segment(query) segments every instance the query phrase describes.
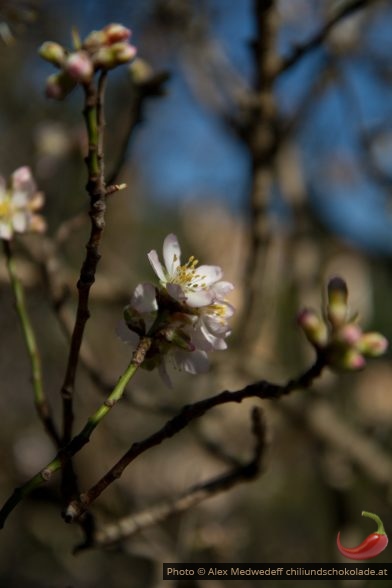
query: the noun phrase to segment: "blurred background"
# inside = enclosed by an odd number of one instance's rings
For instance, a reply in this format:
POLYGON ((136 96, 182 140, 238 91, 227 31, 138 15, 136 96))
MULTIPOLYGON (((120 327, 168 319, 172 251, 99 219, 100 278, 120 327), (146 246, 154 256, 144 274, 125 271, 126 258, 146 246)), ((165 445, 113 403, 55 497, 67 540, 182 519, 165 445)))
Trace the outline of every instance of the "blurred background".
MULTIPOLYGON (((54 69, 38 57, 37 48, 48 39, 71 47, 71 28, 76 27, 82 36, 115 21, 131 28, 139 59, 110 73, 106 99, 105 165, 108 180, 128 183, 128 188, 110 197, 98 276, 91 295, 91 314, 76 385, 76 428, 80 428, 128 363, 131 351, 115 335, 123 311, 138 281, 153 279, 146 253, 153 248, 160 252, 163 239, 170 231, 178 234, 185 258, 194 253, 203 263, 219 264, 236 287, 231 300, 237 309, 228 351, 215 353, 207 376, 173 375, 173 390, 167 389, 155 373, 140 372, 129 387, 127 397, 107 418, 75 461, 81 489, 90 487, 132 443, 152 433, 183 405, 263 378, 283 383, 311 365, 313 352, 296 326, 296 314, 303 305, 320 309, 327 277, 338 274, 348 280, 351 310, 360 312, 361 324, 392 338, 391 271, 392 239, 392 7, 389 1, 354 0, 147 0, 26 2, 0 0, 0 129, 0 172, 5 178, 20 165, 30 165, 46 198, 47 238, 23 237, 15 244, 17 268, 24 285, 43 360, 45 386, 56 417, 60 419, 60 393, 76 300, 76 284, 89 231, 84 158, 86 150, 82 91, 76 90, 62 103, 44 97, 45 79, 54 69)), ((360 518, 361 510, 376 512, 392 533, 392 370, 388 354, 357 374, 324 374, 309 391, 297 392, 279 402, 248 402, 218 408, 169 441, 140 457, 91 509, 100 526, 174 498, 188 488, 227 471, 237 459, 250 460, 253 446, 249 414, 255 403, 262 408, 268 433, 261 475, 249 484, 242 484, 158 525, 151 526, 112 546, 71 555, 82 534, 76 526, 65 526, 60 515, 58 479, 29 497, 15 510, 0 537, 0 585, 35 588, 92 588, 110 583, 114 588, 182 587, 182 582, 161 582, 161 562, 339 562, 335 536, 340 529, 346 545, 355 545, 374 529, 371 522, 360 518)), ((0 482, 2 500, 50 460, 54 451, 34 412, 29 367, 3 261, 0 266, 1 381, 0 482)), ((194 587, 224 588, 227 581, 185 582, 194 587)), ((376 561, 391 562, 390 547, 376 561)), ((337 580, 319 584, 340 586, 337 580)))

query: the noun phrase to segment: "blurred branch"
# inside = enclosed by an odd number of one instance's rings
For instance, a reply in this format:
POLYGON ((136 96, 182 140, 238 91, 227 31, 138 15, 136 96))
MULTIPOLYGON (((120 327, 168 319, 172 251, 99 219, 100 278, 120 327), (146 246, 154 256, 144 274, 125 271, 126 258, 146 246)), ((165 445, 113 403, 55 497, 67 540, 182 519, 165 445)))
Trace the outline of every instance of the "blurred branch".
POLYGON ((129 121, 121 142, 117 158, 109 175, 106 182, 108 186, 115 184, 126 161, 130 143, 134 131, 138 124, 143 121, 144 108, 147 101, 151 98, 163 96, 165 84, 169 78, 168 72, 161 72, 155 73, 151 71, 150 67, 139 59, 134 62, 131 67, 132 82, 131 93, 129 104, 129 121))
POLYGON ((275 0, 254 0, 254 8, 257 27, 257 38, 253 44, 256 73, 255 90, 255 102, 248 114, 249 119, 245 139, 250 153, 252 164, 252 182, 249 205, 250 209, 250 247, 245 272, 245 279, 247 284, 244 308, 246 312, 245 327, 243 331, 243 336, 246 341, 251 341, 254 331, 255 324, 260 327, 254 316, 256 301, 258 307, 263 308, 263 294, 260 290, 260 278, 263 274, 266 261, 267 251, 271 236, 271 231, 268 208, 273 182, 273 159, 279 143, 277 113, 272 84, 272 79, 269 73, 271 66, 277 58, 276 51, 276 32, 277 20, 275 0))
POLYGON ((232 470, 218 477, 196 485, 181 494, 176 499, 158 505, 128 517, 123 518, 113 524, 108 525, 96 531, 91 540, 76 547, 75 552, 87 549, 105 546, 123 540, 148 527, 162 522, 172 516, 180 513, 243 482, 251 481, 259 475, 266 443, 265 438, 265 426, 259 409, 253 408, 251 415, 252 419, 252 432, 255 438, 255 444, 251 460, 246 463, 237 462, 232 470))
POLYGON ((353 0, 344 3, 340 9, 336 11, 335 15, 331 17, 317 33, 304 43, 295 47, 290 55, 275 66, 276 67, 270 71, 271 78, 275 78, 296 65, 305 56, 313 50, 320 46, 334 27, 344 19, 359 10, 364 9, 380 1, 381 0, 353 0))
POLYGON ((179 433, 193 421, 201 417, 208 411, 217 406, 231 402, 240 402, 246 398, 277 399, 297 389, 310 386, 314 379, 320 375, 325 365, 325 358, 320 354, 313 365, 305 372, 297 378, 289 381, 286 385, 275 384, 265 381, 260 381, 249 385, 240 390, 234 391, 226 391, 195 403, 184 406, 181 411, 156 432, 142 441, 133 443, 131 447, 109 471, 92 487, 80 496, 79 500, 75 500, 70 503, 65 514, 65 519, 69 522, 79 518, 90 504, 94 502, 107 487, 121 476, 126 467, 139 456, 146 451, 179 433))

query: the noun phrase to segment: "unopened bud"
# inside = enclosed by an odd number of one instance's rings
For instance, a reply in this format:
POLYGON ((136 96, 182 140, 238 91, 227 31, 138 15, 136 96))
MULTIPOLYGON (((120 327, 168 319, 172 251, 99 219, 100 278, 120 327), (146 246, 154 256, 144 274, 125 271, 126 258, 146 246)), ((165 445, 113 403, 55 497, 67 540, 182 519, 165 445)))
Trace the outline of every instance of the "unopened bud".
POLYGON ((115 52, 115 56, 118 64, 123 64, 128 62, 134 59, 137 53, 136 47, 127 43, 117 43, 113 45, 112 44, 112 48, 115 52))
POLYGON ((106 39, 105 38, 106 43, 110 45, 117 42, 128 41, 131 35, 131 30, 120 24, 113 23, 104 27, 102 31, 105 35, 106 39))
POLYGON ((60 44, 53 42, 48 41, 42 44, 38 52, 41 57, 51 63, 60 67, 63 65, 66 56, 66 52, 64 48, 60 44))
POLYGON ((328 341, 328 332, 327 327, 317 314, 316 312, 310 309, 303 309, 298 317, 298 323, 302 328, 309 342, 317 347, 322 347, 326 345, 328 341))
POLYGON ((59 72, 61 73, 51 75, 47 78, 46 87, 46 96, 53 99, 60 100, 64 99, 67 94, 75 87, 76 83, 64 72, 59 72))
POLYGON ((377 357, 385 353, 388 347, 388 340, 384 336, 379 333, 375 332, 369 332, 362 335, 357 345, 357 349, 366 356, 373 357, 377 357))
POLYGON ((337 331, 334 339, 338 342, 348 347, 356 345, 359 340, 361 339, 362 335, 362 331, 358 325, 351 323, 345 325, 337 331))
POLYGON ((92 31, 84 40, 82 45, 84 49, 89 50, 94 50, 100 47, 105 44, 106 38, 106 34, 101 30, 99 31, 92 31))
POLYGON ((366 363, 365 359, 361 353, 353 347, 343 352, 338 349, 333 350, 330 354, 328 361, 329 366, 333 369, 342 370, 352 371, 356 371, 360 370, 364 368, 366 363))
POLYGON ((93 65, 89 56, 86 52, 82 51, 77 51, 68 56, 65 63, 64 68, 70 77, 77 82, 85 83, 92 79, 93 71, 93 65))
POLYGON ((327 316, 333 327, 339 327, 346 321, 348 308, 347 304, 348 296, 348 290, 345 281, 339 277, 333 277, 328 284, 328 297, 327 316))
POLYGON ((148 62, 140 58, 136 58, 130 65, 129 68, 130 74, 131 72, 132 79, 135 84, 142 84, 146 82, 152 78, 154 74, 154 70, 148 62))

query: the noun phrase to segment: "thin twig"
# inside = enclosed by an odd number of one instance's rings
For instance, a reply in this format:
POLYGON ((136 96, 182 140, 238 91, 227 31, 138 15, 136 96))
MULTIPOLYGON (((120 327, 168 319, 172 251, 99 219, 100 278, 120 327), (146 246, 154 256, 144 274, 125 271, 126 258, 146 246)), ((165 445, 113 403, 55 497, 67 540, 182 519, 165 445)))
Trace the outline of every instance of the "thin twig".
POLYGON ((77 286, 79 294, 76 318, 72 336, 66 372, 61 391, 63 402, 63 443, 67 444, 71 438, 74 415, 73 414, 73 395, 80 350, 86 324, 89 317, 89 292, 95 280, 96 269, 100 258, 99 247, 105 224, 106 192, 103 171, 102 153, 103 115, 103 94, 105 77, 102 73, 97 90, 93 82, 85 86, 85 104, 84 115, 88 134, 89 148, 86 163, 88 170, 87 190, 90 197, 90 206, 91 232, 86 248, 86 256, 82 266, 77 286))
POLYGON ((255 438, 255 445, 251 460, 246 463, 236 462, 235 467, 228 472, 205 482, 197 484, 179 495, 176 499, 160 504, 131 516, 123 518, 113 524, 108 525, 98 530, 91 536, 90 541, 76 547, 75 553, 86 549, 106 546, 120 541, 148 527, 162 522, 172 516, 183 512, 205 500, 213 497, 243 482, 251 481, 259 475, 262 465, 262 459, 265 447, 265 426, 259 409, 254 407, 251 414, 252 420, 252 432, 255 438))
POLYGON ((37 413, 42 422, 47 433, 57 448, 60 446, 61 439, 54 422, 49 404, 44 391, 40 356, 34 332, 27 310, 23 288, 15 270, 13 257, 11 247, 9 241, 3 239, 3 247, 5 255, 7 267, 14 296, 16 310, 20 321, 26 346, 29 356, 32 373, 32 381, 34 392, 34 400, 37 413))
POLYGON ((126 161, 132 137, 135 129, 139 123, 143 121, 143 114, 146 101, 150 98, 162 96, 164 92, 164 85, 170 76, 167 72, 157 72, 138 82, 132 81, 131 95, 129 102, 129 121, 121 142, 116 160, 108 177, 106 182, 108 186, 115 184, 126 161))
MULTIPOLYGON (((128 382, 133 377, 137 370, 143 362, 151 344, 151 339, 146 337, 141 339, 136 349, 133 354, 132 359, 127 368, 120 378, 117 384, 105 401, 88 419, 83 428, 68 444, 60 449, 52 461, 50 461, 45 468, 32 477, 28 482, 21 487, 16 489, 0 511, 0 529, 4 526, 5 521, 10 513, 23 498, 27 496, 34 490, 51 479, 54 473, 61 469, 63 470, 66 465, 71 462, 72 457, 77 453, 88 443, 93 432, 103 419, 117 403, 121 400, 128 382)), ((73 470, 69 473, 73 476, 73 470)), ((70 484, 74 480, 70 478, 70 484)))
POLYGON ((240 390, 234 391, 224 391, 219 394, 189 405, 184 406, 178 414, 168 421, 162 428, 142 441, 133 443, 131 447, 109 471, 93 486, 86 492, 81 495, 79 500, 72 501, 66 510, 65 518, 69 523, 79 518, 85 511, 90 504, 94 502, 107 487, 121 476, 126 467, 144 452, 172 437, 189 425, 192 421, 201 417, 208 411, 217 406, 231 402, 240 402, 246 398, 277 399, 297 389, 310 386, 314 379, 320 375, 325 365, 325 360, 323 356, 319 355, 312 367, 305 372, 299 377, 290 381, 285 385, 274 384, 266 381, 260 381, 249 385, 240 390))
POLYGON ((327 37, 333 28, 345 18, 361 9, 369 7, 371 4, 375 4, 378 0, 354 0, 350 2, 344 3, 342 7, 338 10, 334 16, 330 18, 318 32, 307 41, 300 45, 294 48, 291 54, 276 65, 275 69, 270 71, 270 75, 274 79, 294 66, 305 56, 313 50, 319 47, 327 37))

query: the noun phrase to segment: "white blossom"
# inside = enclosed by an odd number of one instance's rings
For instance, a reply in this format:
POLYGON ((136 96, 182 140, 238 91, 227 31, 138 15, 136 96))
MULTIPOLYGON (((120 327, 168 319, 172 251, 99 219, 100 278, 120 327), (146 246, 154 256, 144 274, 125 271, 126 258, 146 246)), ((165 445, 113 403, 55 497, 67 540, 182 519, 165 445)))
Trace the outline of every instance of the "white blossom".
POLYGON ((0 238, 7 240, 11 239, 14 233, 22 233, 30 231, 42 232, 46 227, 43 217, 35 213, 43 206, 44 200, 42 192, 38 192, 36 185, 29 167, 25 166, 15 170, 11 177, 9 188, 2 177, 0 177, 0 238))
POLYGON ((164 239, 163 252, 164 266, 160 261, 155 249, 148 254, 148 258, 160 282, 159 288, 147 283, 138 285, 125 312, 125 322, 118 328, 118 334, 122 340, 135 346, 141 334, 153 337, 153 343, 149 351, 145 365, 148 370, 157 366, 164 381, 170 386, 169 368, 194 374, 207 372, 209 366, 208 353, 215 350, 223 350, 227 348, 226 340, 230 333, 229 321, 234 313, 234 309, 225 298, 234 287, 230 282, 221 280, 223 273, 220 267, 204 265, 198 267, 198 262, 192 255, 185 264, 181 266, 181 251, 176 235, 170 234, 164 239))

